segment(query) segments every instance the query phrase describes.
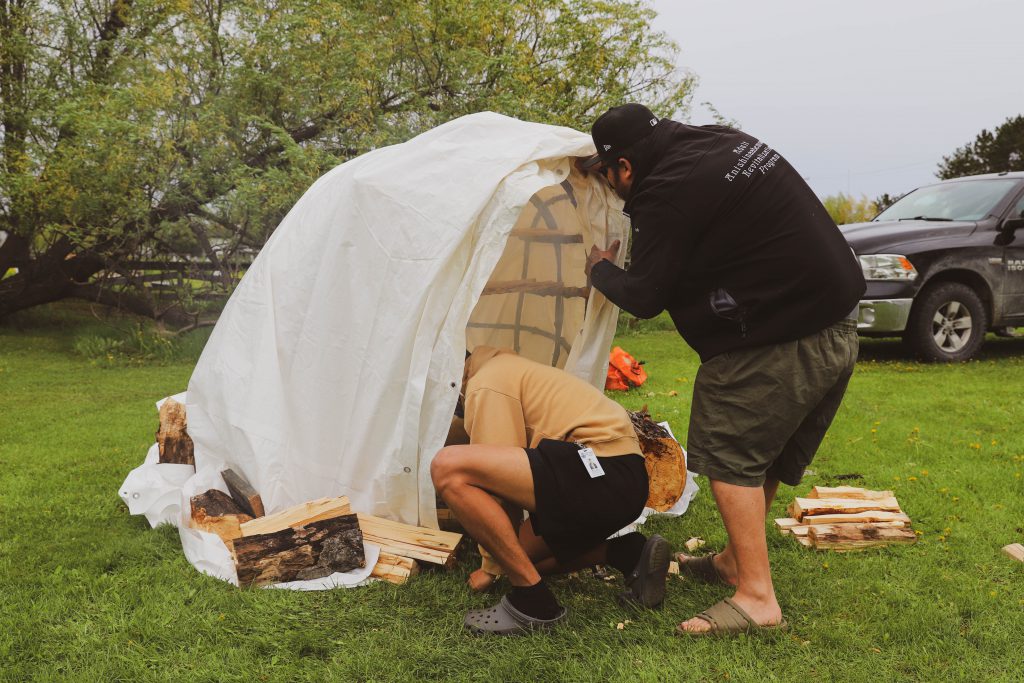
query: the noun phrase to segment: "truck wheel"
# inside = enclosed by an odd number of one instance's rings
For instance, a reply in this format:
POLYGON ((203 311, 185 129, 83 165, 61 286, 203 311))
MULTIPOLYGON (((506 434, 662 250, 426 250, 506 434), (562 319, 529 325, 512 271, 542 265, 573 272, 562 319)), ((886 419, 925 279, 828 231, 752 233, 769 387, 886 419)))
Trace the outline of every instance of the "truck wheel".
POLYGON ((925 360, 940 362, 963 361, 972 358, 982 344, 988 321, 984 304, 972 287, 956 282, 947 282, 928 287, 918 298, 910 314, 904 338, 911 348, 925 360))

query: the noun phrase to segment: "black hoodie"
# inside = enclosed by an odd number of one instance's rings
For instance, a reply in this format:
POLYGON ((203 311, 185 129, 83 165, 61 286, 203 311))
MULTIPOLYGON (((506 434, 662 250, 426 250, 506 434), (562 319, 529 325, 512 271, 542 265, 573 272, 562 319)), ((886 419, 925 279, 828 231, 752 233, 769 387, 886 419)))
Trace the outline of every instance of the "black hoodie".
POLYGON ((724 126, 694 127, 663 119, 643 142, 633 161, 634 179, 630 196, 624 208, 632 223, 630 267, 626 272, 605 260, 593 266, 591 283, 614 303, 637 317, 650 318, 667 309, 680 334, 704 360, 730 350, 794 340, 812 334, 844 318, 854 308, 866 287, 859 264, 834 222, 808 185, 779 153, 747 134, 724 126))

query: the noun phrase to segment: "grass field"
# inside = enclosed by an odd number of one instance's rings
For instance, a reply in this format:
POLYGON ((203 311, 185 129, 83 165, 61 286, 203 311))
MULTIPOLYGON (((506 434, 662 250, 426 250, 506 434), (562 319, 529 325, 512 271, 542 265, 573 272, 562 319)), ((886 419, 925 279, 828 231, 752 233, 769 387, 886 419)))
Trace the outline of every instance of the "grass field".
MULTIPOLYGON (((23 314, 0 326, 0 681, 352 681, 445 680, 527 681, 696 680, 765 681, 1022 680, 1020 648, 1024 640, 1024 566, 1000 554, 1003 545, 1024 540, 1024 339, 989 341, 980 361, 943 367, 906 361, 891 342, 866 342, 847 398, 802 487, 782 490, 774 516, 780 516, 792 496, 845 475, 859 475, 842 483, 893 489, 921 535, 917 545, 849 554, 816 553, 768 530, 769 548, 779 600, 792 627, 788 634, 722 639, 684 639, 672 636, 673 626, 729 593, 672 577, 665 610, 640 614, 625 612, 612 599, 621 586, 583 574, 553 579, 553 588, 573 611, 568 625, 550 634, 503 640, 473 638, 462 631, 462 612, 494 601, 494 596, 470 596, 462 584, 478 558, 467 548, 455 572, 427 572, 401 588, 381 583, 360 589, 312 593, 239 589, 197 573, 183 558, 175 529, 150 530, 143 519, 130 517, 116 492, 126 473, 141 462, 156 430, 154 400, 184 389, 204 336, 163 347, 132 326, 93 320, 79 309, 61 308, 23 314)), ((630 409, 645 405, 684 437, 697 359, 672 332, 657 323, 622 333, 616 341, 645 362, 651 380, 642 390, 617 397, 630 409)), ((714 550, 726 539, 704 480, 701 493, 685 517, 648 523, 679 547, 690 536, 703 537, 714 550)))

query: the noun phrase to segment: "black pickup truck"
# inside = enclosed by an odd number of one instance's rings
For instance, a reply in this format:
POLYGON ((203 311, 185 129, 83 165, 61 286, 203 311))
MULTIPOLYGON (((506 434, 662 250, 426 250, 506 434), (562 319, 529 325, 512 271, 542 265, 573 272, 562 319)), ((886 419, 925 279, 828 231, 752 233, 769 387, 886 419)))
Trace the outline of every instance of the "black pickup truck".
POLYGON ((937 361, 957 361, 969 359, 978 351, 988 330, 1002 332, 1024 324, 1024 171, 958 178, 922 187, 904 196, 870 222, 839 226, 860 261, 868 287, 859 307, 858 330, 863 336, 900 336, 922 358, 937 361))

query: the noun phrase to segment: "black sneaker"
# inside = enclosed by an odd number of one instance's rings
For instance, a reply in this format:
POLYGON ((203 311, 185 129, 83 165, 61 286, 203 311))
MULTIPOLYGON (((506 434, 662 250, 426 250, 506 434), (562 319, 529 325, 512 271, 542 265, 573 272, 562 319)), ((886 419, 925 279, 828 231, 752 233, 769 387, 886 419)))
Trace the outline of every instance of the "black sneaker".
POLYGON ((639 560, 633 571, 625 578, 626 590, 618 596, 619 603, 628 606, 656 609, 662 607, 666 589, 666 580, 670 559, 670 546, 666 539, 658 535, 653 535, 646 541, 639 560))

